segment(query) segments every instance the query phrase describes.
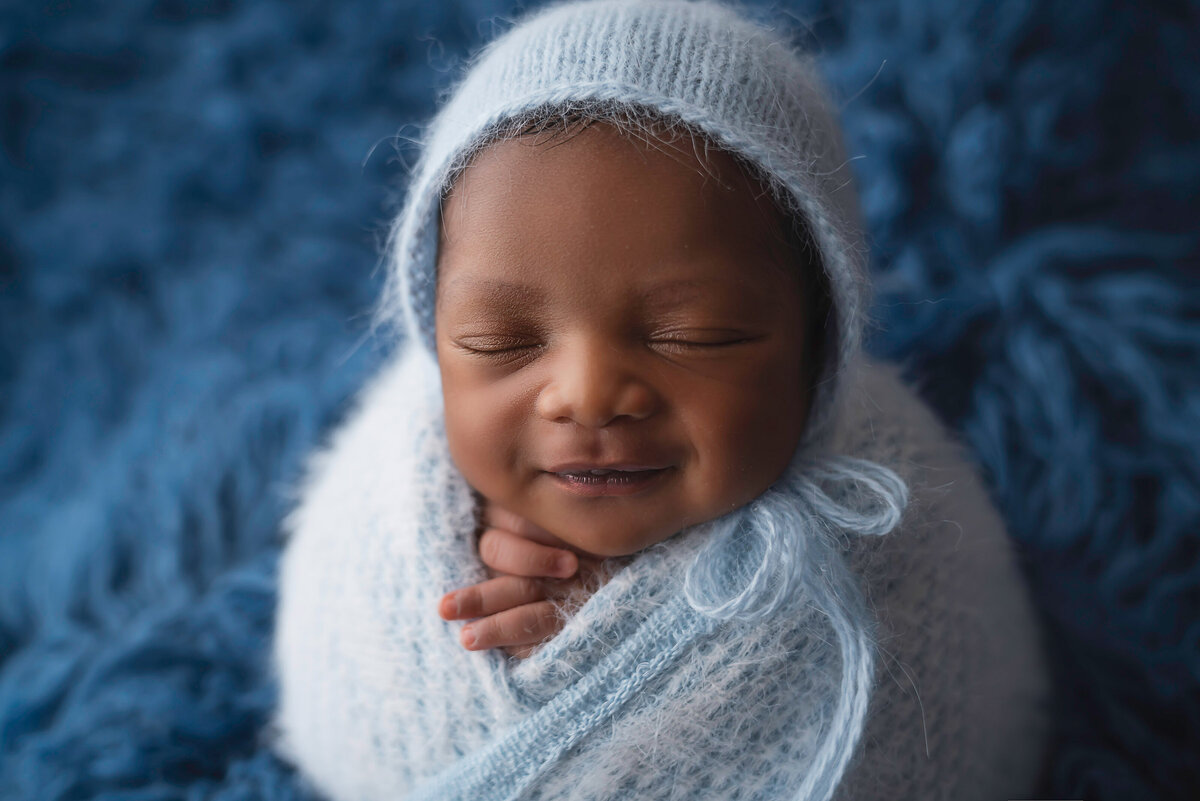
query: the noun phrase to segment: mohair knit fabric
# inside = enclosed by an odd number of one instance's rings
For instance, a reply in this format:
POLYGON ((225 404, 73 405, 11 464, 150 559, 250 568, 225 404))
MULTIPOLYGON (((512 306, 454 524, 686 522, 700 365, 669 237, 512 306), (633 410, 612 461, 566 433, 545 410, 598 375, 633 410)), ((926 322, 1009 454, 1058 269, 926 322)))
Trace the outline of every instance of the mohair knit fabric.
POLYGON ((359 410, 313 466, 281 568, 276 658, 280 681, 279 746, 320 789, 336 799, 695 798, 732 799, 1011 798, 1031 787, 1041 753, 1043 673, 1032 618, 998 521, 970 468, 930 415, 888 369, 869 363, 858 353, 866 294, 853 200, 836 130, 811 64, 778 38, 714 4, 666 1, 581 3, 557 7, 521 25, 487 49, 433 124, 407 206, 395 228, 393 278, 384 309, 402 315, 409 343, 363 397, 359 410), (486 577, 473 548, 477 511, 472 493, 450 461, 443 430, 441 389, 432 345, 438 201, 456 174, 506 123, 567 111, 599 100, 680 123, 759 168, 785 206, 808 225, 831 294, 832 314, 809 427, 785 475, 751 504, 639 553, 579 609, 562 632, 526 661, 512 663, 497 652, 469 653, 434 611, 441 594, 486 577))
MULTIPOLYGON (((889 368, 865 363, 851 382, 837 444, 853 458, 895 465, 913 492, 902 525, 887 537, 826 538, 824 527, 797 528, 794 517, 818 485, 828 493, 826 520, 857 533, 876 533, 894 522, 883 497, 796 464, 787 478, 747 508, 646 550, 587 601, 562 632, 527 660, 509 660, 499 651, 469 652, 457 641, 458 624, 444 622, 434 612, 441 593, 485 578, 474 549, 475 508, 470 491, 447 458, 436 394, 436 367, 426 352, 411 348, 363 397, 361 407, 323 455, 290 526, 294 532, 281 568, 276 656, 280 674, 279 747, 324 794, 337 801, 388 799, 826 799, 840 776, 824 770, 825 786, 813 787, 814 765, 842 691, 840 652, 820 578, 849 565, 866 590, 880 651, 868 721, 836 799, 1004 799, 1028 797, 1042 752, 1044 675, 1032 621, 1000 522, 975 476, 932 416, 889 368), (773 615, 725 620, 697 613, 687 602, 684 575, 729 531, 750 531, 775 517, 793 538, 794 558, 809 568, 803 587, 773 615)), ((756 562, 768 545, 746 535, 734 540, 756 562)))

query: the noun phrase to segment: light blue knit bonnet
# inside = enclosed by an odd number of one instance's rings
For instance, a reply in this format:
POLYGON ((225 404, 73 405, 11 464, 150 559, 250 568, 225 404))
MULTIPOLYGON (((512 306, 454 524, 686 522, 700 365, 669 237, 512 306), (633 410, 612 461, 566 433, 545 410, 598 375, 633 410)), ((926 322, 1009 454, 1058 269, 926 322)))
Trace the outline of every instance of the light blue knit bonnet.
POLYGON ((868 293, 855 199, 837 127, 811 57, 798 53, 783 36, 750 22, 717 3, 680 0, 596 0, 555 5, 522 22, 485 48, 429 127, 407 203, 391 234, 389 281, 381 309, 385 318, 400 320, 409 342, 421 342, 433 352, 434 304, 440 199, 467 159, 508 122, 547 108, 568 110, 589 103, 610 103, 648 111, 682 124, 758 168, 781 202, 805 222, 819 253, 833 308, 805 442, 810 444, 830 430, 842 373, 859 349, 868 293))

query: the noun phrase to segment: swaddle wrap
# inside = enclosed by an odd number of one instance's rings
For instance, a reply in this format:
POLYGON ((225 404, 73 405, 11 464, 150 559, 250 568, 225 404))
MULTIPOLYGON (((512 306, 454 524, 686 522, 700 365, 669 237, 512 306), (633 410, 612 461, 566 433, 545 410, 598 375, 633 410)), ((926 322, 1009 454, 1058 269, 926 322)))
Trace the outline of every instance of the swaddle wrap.
MULTIPOLYGON (((328 786, 336 798, 463 798, 542 797, 546 773, 560 774, 574 763, 623 771, 640 762, 647 766, 622 778, 633 798, 658 798, 664 782, 681 787, 707 767, 724 776, 711 787, 722 798, 753 776, 798 791, 787 797, 828 798, 858 738, 872 672, 863 610, 804 592, 799 581, 770 608, 720 608, 755 579, 783 588, 794 565, 827 578, 832 589, 849 576, 836 547, 841 532, 884 533, 899 517, 894 493, 836 498, 839 467, 857 468, 865 480, 889 481, 886 472, 831 460, 822 481, 800 466, 750 506, 709 524, 701 525, 639 555, 591 598, 552 642, 524 662, 510 663, 501 652, 468 653, 457 640, 457 628, 433 614, 441 593, 485 578, 474 549, 475 501, 449 460, 439 426, 438 401, 421 393, 437 376, 427 357, 415 351, 390 371, 367 397, 361 416, 339 435, 292 523, 295 533, 286 558, 279 652, 285 672, 284 726, 315 777, 333 771, 342 777, 328 786), (774 709, 759 747, 731 749, 736 731, 774 709), (840 514, 840 530, 813 511, 822 504, 840 514), (840 690, 846 672, 852 672, 844 700, 840 690)), ((773 596, 765 587, 753 592, 759 601, 773 596)))
MULTIPOLYGON (((1039 705, 1045 682, 1031 616, 998 519, 971 470, 925 408, 889 369, 865 363, 845 392, 847 408, 834 441, 845 455, 797 482, 792 474, 755 503, 721 520, 696 527, 638 554, 568 621, 564 630, 527 660, 509 660, 501 651, 468 652, 435 610, 441 593, 485 578, 475 550, 476 501, 448 458, 441 431, 435 367, 425 351, 413 348, 381 374, 317 462, 295 515, 281 573, 276 655, 280 682, 279 747, 326 796, 337 801, 400 799, 812 799, 865 800, 882 798, 1028 798, 1044 736, 1039 705), (797 549, 790 556, 808 569, 806 582, 776 608, 726 620, 697 610, 689 600, 686 577, 714 572, 720 580, 696 606, 714 612, 720 597, 753 584, 760 556, 781 554, 759 536, 774 522, 797 549), (871 536, 892 523, 886 497, 835 474, 857 460, 896 465, 913 494, 899 529, 885 536, 871 536), (878 640, 874 686, 865 727, 851 714, 849 730, 832 730, 839 704, 865 701, 859 675, 846 684, 844 660, 870 631, 878 640), (817 588, 848 566, 869 606, 841 642, 817 588), (798 510, 812 509, 816 489, 830 496, 826 523, 797 529, 798 510), (850 752, 853 758, 839 785, 840 758, 850 752)), ((765 572, 765 598, 780 574, 765 572)))
POLYGON ((996 519, 983 493, 933 420, 893 376, 860 360, 859 343, 866 292, 854 207, 837 132, 810 62, 773 34, 711 3, 607 1, 558 6, 520 25, 485 51, 432 124, 405 208, 393 232, 391 278, 384 306, 404 323, 406 342, 310 471, 282 564, 276 654, 280 683, 279 748, 333 799, 807 799, 894 797, 937 797, 945 789, 991 787, 1031 774, 1029 746, 1006 750, 990 737, 1025 731, 1039 675, 1028 614, 996 519), (442 594, 487 578, 476 552, 477 500, 451 462, 444 435, 440 380, 432 346, 439 204, 443 193, 474 153, 510 121, 598 102, 680 123, 759 169, 783 206, 803 221, 815 246, 832 307, 808 428, 786 474, 758 498, 724 517, 693 527, 636 555, 571 617, 562 631, 526 661, 462 648, 456 625, 436 616, 442 594), (973 528, 969 547, 958 554, 945 524, 959 525, 933 493, 905 514, 911 482, 923 486, 938 464, 955 476, 973 528), (923 554, 944 557, 897 574, 879 568, 882 551, 862 542, 887 542, 904 515, 923 554), (897 638, 892 623, 928 613, 932 637, 897 638), (997 700, 1014 713, 976 729, 962 723, 997 700), (886 682, 883 699, 871 701, 881 636, 885 671, 909 676, 886 682), (925 673, 936 676, 930 700, 915 688, 925 673), (947 729, 955 733, 955 747, 929 751, 947 729), (969 665, 971 675, 957 686, 942 679, 969 665), (922 659, 954 642, 928 672, 922 659), (905 600, 895 619, 885 604, 892 597, 905 600), (984 601, 978 608, 963 602, 972 590, 984 601))

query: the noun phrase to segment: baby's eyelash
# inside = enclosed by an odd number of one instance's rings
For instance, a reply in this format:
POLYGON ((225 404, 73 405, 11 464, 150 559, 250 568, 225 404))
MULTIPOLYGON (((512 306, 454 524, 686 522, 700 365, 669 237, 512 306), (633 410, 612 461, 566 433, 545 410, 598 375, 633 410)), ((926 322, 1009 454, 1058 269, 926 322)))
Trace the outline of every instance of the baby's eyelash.
POLYGON ((653 337, 648 340, 649 344, 659 348, 680 350, 695 349, 718 349, 756 342, 764 337, 746 335, 732 332, 725 334, 716 333, 704 334, 682 332, 677 335, 662 335, 653 337))
POLYGON ((504 358, 524 354, 540 347, 540 343, 518 338, 499 336, 483 336, 479 337, 466 337, 454 340, 455 346, 466 352, 487 358, 504 358))

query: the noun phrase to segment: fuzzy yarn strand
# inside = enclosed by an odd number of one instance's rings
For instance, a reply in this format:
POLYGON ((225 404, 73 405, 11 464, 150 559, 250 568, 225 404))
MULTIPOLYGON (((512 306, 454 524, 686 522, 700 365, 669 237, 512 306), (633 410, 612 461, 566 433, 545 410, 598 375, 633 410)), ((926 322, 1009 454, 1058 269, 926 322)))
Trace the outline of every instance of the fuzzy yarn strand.
POLYGON ((694 609, 715 619, 754 622, 784 612, 790 605, 810 602, 827 617, 841 650, 841 686, 828 729, 796 798, 800 801, 828 801, 837 787, 861 736, 872 688, 875 659, 871 618, 855 579, 838 550, 838 535, 881 536, 897 528, 908 501, 908 487, 894 470, 868 460, 846 457, 803 459, 782 481, 750 505, 749 514, 739 515, 736 523, 724 525, 686 574, 683 593, 694 609), (738 587, 729 577, 747 577, 738 587))

